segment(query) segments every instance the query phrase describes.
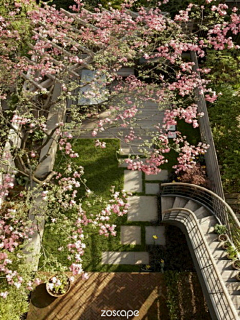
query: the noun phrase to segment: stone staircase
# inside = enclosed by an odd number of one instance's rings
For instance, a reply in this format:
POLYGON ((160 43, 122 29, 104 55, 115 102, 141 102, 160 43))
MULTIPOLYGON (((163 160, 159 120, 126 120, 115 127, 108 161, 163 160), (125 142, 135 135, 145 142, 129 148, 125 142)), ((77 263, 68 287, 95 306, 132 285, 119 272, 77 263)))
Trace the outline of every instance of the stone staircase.
MULTIPOLYGON (((235 308, 238 315, 237 317, 231 317, 229 318, 224 316, 215 318, 218 319, 240 319, 240 282, 236 280, 235 275, 238 272, 231 267, 232 262, 226 258, 226 250, 222 249, 220 243, 217 238, 217 236, 214 232, 214 225, 219 222, 215 216, 204 206, 198 202, 182 196, 178 196, 162 195, 161 200, 161 207, 164 218, 164 212, 169 209, 178 208, 178 213, 180 212, 179 208, 183 208, 191 210, 194 214, 197 219, 201 231, 205 239, 209 249, 209 251, 212 256, 216 266, 219 274, 230 298, 235 308)), ((187 235, 190 237, 193 235, 187 235)), ((165 221, 163 217, 163 222, 165 221)), ((180 221, 180 218, 177 219, 180 221)))

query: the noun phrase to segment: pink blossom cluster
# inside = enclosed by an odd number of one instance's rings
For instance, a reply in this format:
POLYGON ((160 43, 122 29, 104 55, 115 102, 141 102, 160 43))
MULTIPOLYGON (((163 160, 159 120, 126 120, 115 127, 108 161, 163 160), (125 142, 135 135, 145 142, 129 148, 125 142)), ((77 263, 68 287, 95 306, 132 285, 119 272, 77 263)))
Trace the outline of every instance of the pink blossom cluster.
MULTIPOLYGON (((0 247, 1 251, 0 256, 0 272, 2 273, 2 277, 4 277, 9 285, 14 285, 18 289, 22 286, 23 282, 23 278, 15 269, 12 259, 9 258, 9 254, 14 252, 18 256, 19 247, 24 241, 28 240, 30 235, 34 233, 35 227, 28 222, 18 216, 19 214, 20 207, 15 209, 9 208, 5 208, 3 204, 0 224, 0 247)), ((0 294, 1 297, 6 298, 8 294, 8 291, 2 291, 0 294)))
POLYGON ((176 76, 178 80, 168 85, 168 89, 171 90, 177 90, 180 96, 181 95, 183 97, 192 93, 194 89, 199 87, 202 86, 202 80, 196 74, 186 75, 182 75, 180 74, 176 76))
POLYGON ((102 148, 106 148, 106 142, 102 142, 97 139, 95 143, 95 146, 98 147, 102 148))
POLYGON ((125 161, 128 165, 127 169, 128 168, 130 170, 135 170, 142 171, 146 174, 148 175, 152 174, 156 174, 160 172, 161 172, 160 166, 168 161, 165 157, 161 154, 162 150, 159 150, 155 149, 152 153, 150 157, 144 161, 137 159, 125 159, 125 161))
POLYGON ((23 281, 23 279, 18 273, 16 270, 12 271, 13 270, 6 270, 6 279, 9 285, 14 285, 18 290, 21 286, 23 281))
POLYGON ((171 110, 167 109, 165 112, 165 114, 163 122, 164 123, 163 128, 167 128, 168 125, 176 125, 177 123, 176 118, 183 119, 184 119, 186 123, 192 123, 193 127, 195 128, 199 126, 197 119, 198 118, 203 116, 205 115, 201 112, 202 113, 198 113, 197 106, 196 104, 192 104, 186 108, 176 108, 171 110))
POLYGON ((46 125, 43 121, 39 121, 30 117, 24 116, 26 117, 21 116, 15 113, 11 121, 14 125, 15 124, 23 126, 24 129, 28 130, 29 133, 33 133, 36 129, 41 130, 44 132, 47 130, 46 125))
POLYGON ((180 10, 178 16, 177 14, 174 18, 175 21, 188 22, 189 20, 189 13, 191 10, 192 9, 188 7, 186 10, 180 10))
MULTIPOLYGON (((226 48, 230 49, 235 48, 239 48, 239 46, 234 44, 234 43, 231 36, 228 36, 229 31, 236 35, 240 32, 240 16, 235 13, 230 14, 230 21, 216 24, 211 28, 208 31, 208 43, 213 46, 214 50, 222 50, 226 48)), ((222 6, 221 3, 218 7, 214 6, 212 10, 215 11, 215 10, 221 12, 221 16, 226 14, 226 11, 222 10, 227 8, 227 5, 223 4, 222 6)), ((233 12, 237 11, 234 7, 233 12)))
POLYGON ((2 175, 2 180, 0 186, 0 201, 2 202, 9 193, 9 189, 12 189, 14 186, 14 175, 6 174, 4 175, 2 175))
POLYGON ((190 145, 187 141, 184 141, 184 145, 180 148, 181 150, 177 159, 178 160, 178 164, 172 167, 175 169, 175 173, 179 173, 181 171, 185 171, 189 168, 191 168, 196 165, 196 161, 195 160, 198 155, 207 153, 206 152, 209 147, 210 146, 204 143, 200 142, 199 142, 197 146, 190 145))
POLYGON ((59 150, 64 150, 66 155, 69 155, 71 159, 72 158, 79 157, 78 153, 74 152, 74 149, 73 151, 72 146, 70 142, 69 141, 68 143, 66 138, 61 138, 59 141, 59 150))
POLYGON ((0 247, 2 250, 6 250, 10 252, 13 252, 24 240, 28 239, 29 235, 29 234, 33 233, 33 227, 27 223, 27 222, 22 219, 17 218, 17 210, 15 209, 6 209, 7 211, 2 217, 0 221, 0 247))
MULTIPOLYGON (((68 259, 72 261, 72 263, 70 267, 70 271, 75 275, 81 274, 86 279, 87 275, 83 273, 82 262, 82 257, 84 254, 86 247, 84 240, 85 239, 84 232, 84 227, 93 227, 98 229, 100 235, 104 235, 105 237, 109 237, 109 235, 116 236, 116 230, 115 232, 116 225, 109 223, 110 217, 114 214, 121 216, 127 214, 129 205, 128 206, 127 199, 128 193, 124 191, 118 192, 112 186, 111 191, 111 198, 105 208, 93 218, 93 214, 90 214, 90 218, 88 217, 86 212, 82 208, 80 203, 78 206, 78 211, 77 218, 75 222, 75 226, 72 231, 70 238, 71 242, 67 244, 69 255, 68 259)), ((60 247, 59 250, 63 250, 60 247)))
POLYGON ((211 7, 211 9, 214 13, 216 11, 221 16, 225 16, 227 13, 226 9, 228 9, 228 5, 224 4, 219 4, 218 6, 214 5, 211 7))
POLYGON ((136 135, 134 130, 133 127, 130 127, 129 132, 127 135, 126 134, 124 139, 126 143, 127 143, 134 140, 138 138, 139 139, 141 139, 141 137, 139 137, 136 135))

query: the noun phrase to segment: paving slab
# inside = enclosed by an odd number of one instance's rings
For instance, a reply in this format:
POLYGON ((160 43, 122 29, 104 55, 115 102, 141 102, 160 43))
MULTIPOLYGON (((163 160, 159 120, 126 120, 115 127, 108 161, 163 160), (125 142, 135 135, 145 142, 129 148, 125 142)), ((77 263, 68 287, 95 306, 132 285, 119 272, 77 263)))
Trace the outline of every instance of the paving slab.
POLYGON ((124 190, 132 192, 142 192, 142 172, 138 171, 126 170, 124 170, 124 190))
POLYGON ((134 245, 141 244, 141 227, 139 226, 121 226, 121 244, 132 244, 134 245))
POLYGON ((128 214, 128 221, 153 221, 158 219, 157 196, 133 196, 128 198, 129 207, 128 214))
POLYGON ((114 252, 111 251, 107 252, 102 252, 102 264, 129 264, 133 265, 140 264, 149 264, 149 256, 148 252, 114 252))
POLYGON ((160 187, 158 183, 145 183, 145 194, 158 194, 160 190, 160 187))
POLYGON ((155 181, 164 181, 168 179, 168 170, 161 170, 161 172, 159 172, 159 173, 155 175, 154 174, 146 175, 145 173, 145 180, 150 181, 150 180, 155 181))
POLYGON ((145 236, 146 244, 149 245, 155 244, 158 245, 164 245, 166 244, 165 231, 165 226, 146 226, 145 229, 145 236), (158 237, 156 238, 158 239, 154 239, 153 235, 154 236, 158 237))

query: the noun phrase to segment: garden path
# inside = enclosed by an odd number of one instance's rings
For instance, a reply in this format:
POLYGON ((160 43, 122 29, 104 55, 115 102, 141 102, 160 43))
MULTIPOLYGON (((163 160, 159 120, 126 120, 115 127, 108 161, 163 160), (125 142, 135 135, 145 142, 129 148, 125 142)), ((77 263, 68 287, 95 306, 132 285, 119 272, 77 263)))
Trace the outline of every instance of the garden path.
MULTIPOLYGON (((146 175, 141 172, 128 170, 124 170, 124 189, 127 191, 137 193, 137 195, 130 196, 128 199, 129 206, 128 215, 128 221, 131 221, 133 224, 140 221, 145 222, 149 222, 149 225, 144 227, 144 231, 140 226, 129 225, 121 226, 121 243, 124 245, 141 245, 142 232, 145 232, 145 245, 165 245, 165 226, 150 225, 158 220, 159 217, 157 195, 159 191, 159 183, 162 181, 167 179, 168 174, 167 170, 163 170, 157 175, 146 175)), ((149 256, 148 252, 137 252, 132 251, 128 252, 102 252, 102 264, 149 264, 149 256)))

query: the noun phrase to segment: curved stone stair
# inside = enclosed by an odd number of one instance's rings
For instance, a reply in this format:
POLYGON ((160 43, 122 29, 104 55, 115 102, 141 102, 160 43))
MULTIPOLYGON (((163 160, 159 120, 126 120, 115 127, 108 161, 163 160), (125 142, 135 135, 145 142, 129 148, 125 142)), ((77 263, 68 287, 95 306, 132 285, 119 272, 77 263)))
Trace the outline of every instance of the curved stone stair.
POLYGON ((161 197, 161 208, 163 213, 166 209, 177 208, 185 208, 190 210, 194 213, 197 218, 202 232, 208 245, 211 254, 215 262, 220 275, 221 275, 223 282, 236 309, 240 320, 240 282, 236 280, 235 276, 237 271, 233 269, 231 265, 232 263, 227 257, 226 251, 222 248, 220 243, 217 238, 217 236, 214 232, 214 226, 218 221, 207 208, 196 202, 183 197, 177 196, 165 196, 165 195, 161 197))

